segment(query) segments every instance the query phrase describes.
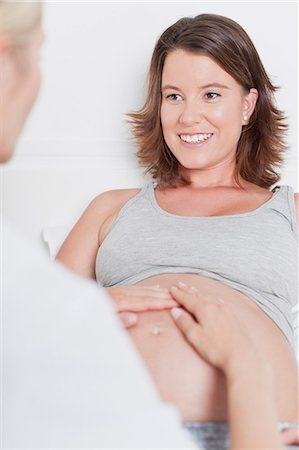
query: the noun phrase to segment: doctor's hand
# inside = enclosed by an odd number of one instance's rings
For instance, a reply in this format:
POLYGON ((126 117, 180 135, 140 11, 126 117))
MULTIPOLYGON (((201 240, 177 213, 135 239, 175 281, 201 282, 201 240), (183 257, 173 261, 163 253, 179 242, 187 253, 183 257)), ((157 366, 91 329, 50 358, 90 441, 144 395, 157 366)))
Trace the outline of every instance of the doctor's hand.
POLYGON ((143 286, 135 285, 133 286, 127 286, 111 288, 106 288, 106 291, 110 296, 122 323, 125 328, 129 328, 133 326, 137 323, 137 315, 136 313, 148 311, 163 310, 170 309, 178 306, 178 303, 173 299, 168 290, 157 285, 151 286, 143 286))
POLYGON ((260 349, 255 345, 244 323, 238 320, 231 309, 222 300, 211 297, 204 297, 194 288, 189 288, 181 284, 177 287, 172 287, 171 292, 175 300, 182 306, 171 311, 176 324, 186 339, 203 359, 223 372, 227 381, 228 415, 230 424, 231 444, 230 449, 283 449, 282 438, 278 430, 278 414, 274 391, 273 371, 260 349))
POLYGON ((176 324, 186 339, 199 354, 204 359, 209 363, 225 372, 228 375, 235 370, 235 366, 242 362, 244 354, 248 355, 251 354, 256 358, 261 358, 256 349, 249 335, 230 309, 221 299, 208 299, 200 294, 196 288, 186 286, 181 283, 177 286, 173 286, 170 291, 174 299, 180 304, 181 308, 173 308, 171 312, 176 324))

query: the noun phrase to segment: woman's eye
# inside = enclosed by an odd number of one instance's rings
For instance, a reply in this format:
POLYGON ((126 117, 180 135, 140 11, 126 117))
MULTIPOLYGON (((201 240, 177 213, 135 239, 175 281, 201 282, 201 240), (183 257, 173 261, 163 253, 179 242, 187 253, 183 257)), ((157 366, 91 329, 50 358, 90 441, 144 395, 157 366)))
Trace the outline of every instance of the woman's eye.
POLYGON ((221 96, 220 95, 220 94, 213 92, 209 92, 205 94, 206 98, 210 100, 213 100, 221 96))
POLYGON ((166 99, 174 101, 178 101, 182 100, 182 96, 178 94, 168 94, 166 97, 166 99))

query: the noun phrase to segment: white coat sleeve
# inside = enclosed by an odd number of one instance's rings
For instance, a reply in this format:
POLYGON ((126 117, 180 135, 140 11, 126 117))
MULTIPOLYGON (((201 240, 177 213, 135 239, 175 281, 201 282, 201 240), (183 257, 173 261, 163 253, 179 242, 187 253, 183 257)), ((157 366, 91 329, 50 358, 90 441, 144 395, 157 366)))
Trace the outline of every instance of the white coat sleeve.
POLYGON ((130 339, 120 325, 112 305, 102 289, 94 282, 76 277, 58 263, 52 264, 44 254, 7 226, 3 226, 2 233, 1 266, 2 288, 1 306, 2 316, 1 371, 2 403, 2 448, 74 448, 123 449, 136 448, 169 449, 173 448, 190 449, 196 448, 181 427, 178 413, 175 408, 162 402, 130 339))

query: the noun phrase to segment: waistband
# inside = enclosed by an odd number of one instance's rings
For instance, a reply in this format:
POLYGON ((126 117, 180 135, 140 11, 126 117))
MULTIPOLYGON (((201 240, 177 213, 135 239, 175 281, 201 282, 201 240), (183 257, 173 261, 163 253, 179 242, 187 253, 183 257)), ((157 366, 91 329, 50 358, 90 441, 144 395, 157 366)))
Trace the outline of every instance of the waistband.
MULTIPOLYGON (((206 429, 210 428, 217 429, 221 430, 221 429, 225 430, 230 428, 227 422, 185 422, 184 421, 183 426, 188 429, 195 429, 206 428, 206 429)), ((287 429, 299 429, 299 422, 280 422, 279 421, 278 426, 279 431, 283 431, 287 429)))
MULTIPOLYGON (((229 426, 227 422, 184 422, 183 426, 190 434, 195 443, 200 449, 209 450, 229 450, 230 446, 230 437, 229 426)), ((283 431, 289 429, 299 429, 299 423, 293 422, 279 422, 278 427, 279 431, 283 431)), ((286 447, 285 450, 299 450, 299 446, 295 445, 286 447)))

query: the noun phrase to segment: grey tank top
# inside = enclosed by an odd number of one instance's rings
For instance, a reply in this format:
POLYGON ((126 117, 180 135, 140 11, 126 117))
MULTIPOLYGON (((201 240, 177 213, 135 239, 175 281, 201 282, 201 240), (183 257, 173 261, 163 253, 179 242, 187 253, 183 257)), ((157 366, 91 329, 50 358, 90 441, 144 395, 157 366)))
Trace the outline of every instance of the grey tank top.
POLYGON ((289 186, 277 187, 271 198, 255 210, 241 214, 221 216, 197 217, 178 216, 164 211, 156 201, 153 183, 149 183, 135 196, 126 203, 120 211, 111 229, 98 251, 96 262, 96 280, 106 287, 134 284, 146 278, 160 274, 175 273, 186 273, 199 274, 219 281, 243 293, 259 305, 275 322, 281 329, 293 347, 294 343, 292 306, 296 305, 298 284, 297 267, 298 263, 297 252, 298 237, 293 189, 289 186))

